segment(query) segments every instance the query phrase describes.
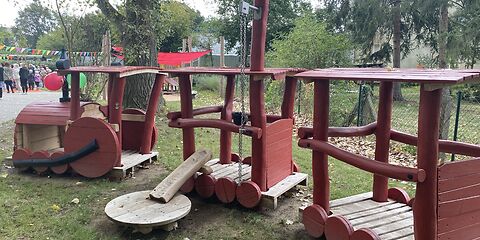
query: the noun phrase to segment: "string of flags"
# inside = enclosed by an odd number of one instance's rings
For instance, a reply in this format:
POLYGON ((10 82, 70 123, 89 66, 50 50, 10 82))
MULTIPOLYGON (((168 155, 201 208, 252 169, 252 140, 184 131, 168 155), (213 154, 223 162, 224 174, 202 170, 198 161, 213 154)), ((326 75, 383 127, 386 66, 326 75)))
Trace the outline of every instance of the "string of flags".
MULTIPOLYGON (((28 54, 33 55, 54 56, 60 56, 61 52, 62 51, 50 50, 45 50, 28 48, 24 48, 8 46, 1 44, 0 45, 0 51, 7 52, 11 52, 28 54)), ((99 52, 72 52, 73 55, 80 56, 91 56, 96 57, 98 53, 99 52)))

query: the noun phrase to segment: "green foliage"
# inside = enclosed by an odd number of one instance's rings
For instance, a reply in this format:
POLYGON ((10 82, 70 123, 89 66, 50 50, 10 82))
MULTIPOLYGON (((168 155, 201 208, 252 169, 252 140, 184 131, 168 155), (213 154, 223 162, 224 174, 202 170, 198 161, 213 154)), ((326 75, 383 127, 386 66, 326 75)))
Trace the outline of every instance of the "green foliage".
POLYGON ((346 66, 351 62, 350 55, 353 47, 347 36, 339 33, 331 33, 326 30, 326 25, 309 16, 298 18, 295 22, 295 26, 291 32, 282 39, 275 40, 272 45, 273 50, 268 54, 267 58, 272 66, 279 67, 288 67, 317 68, 323 68, 335 66, 346 66))
POLYGON ((53 12, 49 8, 42 6, 40 2, 34 1, 23 9, 18 12, 18 16, 15 20, 15 29, 14 31, 17 36, 22 36, 26 38, 29 47, 35 48, 37 44, 38 39, 44 34, 51 30, 55 24, 55 20, 53 12))
POLYGON ((0 44, 6 44, 4 45, 10 46, 15 45, 15 37, 11 29, 1 26, 0 27, 0 44))
POLYGON ((171 0, 161 1, 158 14, 159 22, 159 30, 157 36, 159 40, 159 48, 161 51, 174 52, 181 50, 182 44, 182 40, 190 36, 199 27, 203 20, 203 18, 198 11, 191 8, 187 5, 185 3, 171 0))
POLYGON ((37 48, 42 49, 59 50, 65 47, 65 40, 63 30, 64 29, 58 28, 45 34, 40 37, 37 43, 37 48))
POLYGON ((221 78, 222 77, 211 75, 194 75, 193 79, 196 89, 201 90, 203 90, 217 92, 219 91, 219 85, 221 78))
MULTIPOLYGON (((268 25, 267 40, 266 44, 267 50, 271 49, 271 45, 274 39, 278 39, 287 35, 294 26, 294 20, 298 17, 312 12, 311 4, 305 0, 270 0, 270 9, 268 19, 268 25)), ((218 13, 220 21, 222 24, 220 31, 221 35, 225 36, 227 44, 226 46, 229 50, 235 48, 240 38, 239 32, 240 26, 238 11, 239 12, 239 0, 213 0, 218 6, 218 13)), ((251 29, 248 29, 247 36, 251 35, 251 29)), ((246 39, 250 41, 249 37, 246 39)))

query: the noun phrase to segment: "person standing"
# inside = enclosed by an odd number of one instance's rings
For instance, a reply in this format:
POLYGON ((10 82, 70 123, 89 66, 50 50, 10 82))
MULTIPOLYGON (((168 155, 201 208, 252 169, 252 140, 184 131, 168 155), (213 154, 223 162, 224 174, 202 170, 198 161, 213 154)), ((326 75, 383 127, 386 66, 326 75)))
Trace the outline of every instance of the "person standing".
POLYGON ((10 93, 10 90, 13 94, 14 93, 13 84, 14 79, 13 74, 13 70, 8 62, 6 62, 4 68, 4 81, 6 86, 7 92, 8 93, 10 93))
POLYGON ((12 65, 13 72, 13 76, 15 84, 15 87, 17 91, 20 91, 21 87, 21 85, 19 73, 20 68, 18 64, 17 65, 16 63, 12 65))
POLYGON ((0 99, 2 99, 3 95, 3 89, 5 84, 4 81, 4 64, 3 62, 0 66, 0 99))
POLYGON ((19 76, 21 84, 23 94, 27 94, 28 90, 28 83, 29 71, 26 65, 27 64, 22 64, 22 66, 19 70, 19 76))
POLYGON ((28 84, 29 90, 33 91, 35 87, 35 69, 33 65, 31 63, 28 70, 28 84))

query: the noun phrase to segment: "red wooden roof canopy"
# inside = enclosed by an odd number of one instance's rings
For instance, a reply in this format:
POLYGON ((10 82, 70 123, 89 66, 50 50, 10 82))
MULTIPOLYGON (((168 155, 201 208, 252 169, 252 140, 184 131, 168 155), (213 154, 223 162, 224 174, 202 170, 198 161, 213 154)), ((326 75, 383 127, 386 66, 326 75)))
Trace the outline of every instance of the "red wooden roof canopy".
POLYGON ((335 69, 318 69, 297 74, 294 76, 301 79, 314 80, 350 80, 373 81, 409 82, 413 83, 436 84, 442 84, 449 85, 467 83, 480 82, 480 70, 451 70, 447 69, 443 70, 404 69, 393 69, 393 70, 378 68, 367 68, 363 69, 355 68, 339 68, 335 69))

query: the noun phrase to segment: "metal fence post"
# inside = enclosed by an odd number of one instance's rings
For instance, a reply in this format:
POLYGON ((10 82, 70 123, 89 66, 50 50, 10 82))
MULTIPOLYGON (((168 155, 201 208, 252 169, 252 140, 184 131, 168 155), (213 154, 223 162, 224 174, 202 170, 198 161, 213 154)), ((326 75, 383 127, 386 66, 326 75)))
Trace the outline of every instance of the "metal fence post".
MULTIPOLYGON (((453 141, 457 141, 458 139, 458 134, 459 122, 461 106, 462 97, 462 93, 463 92, 459 91, 457 93, 457 103, 456 114, 454 130, 453 141)), ((455 154, 452 154, 452 156, 451 161, 455 161, 455 154)))
POLYGON ((363 108, 362 107, 362 103, 363 87, 363 83, 362 83, 359 88, 358 102, 357 115, 357 127, 361 126, 361 116, 363 108))

